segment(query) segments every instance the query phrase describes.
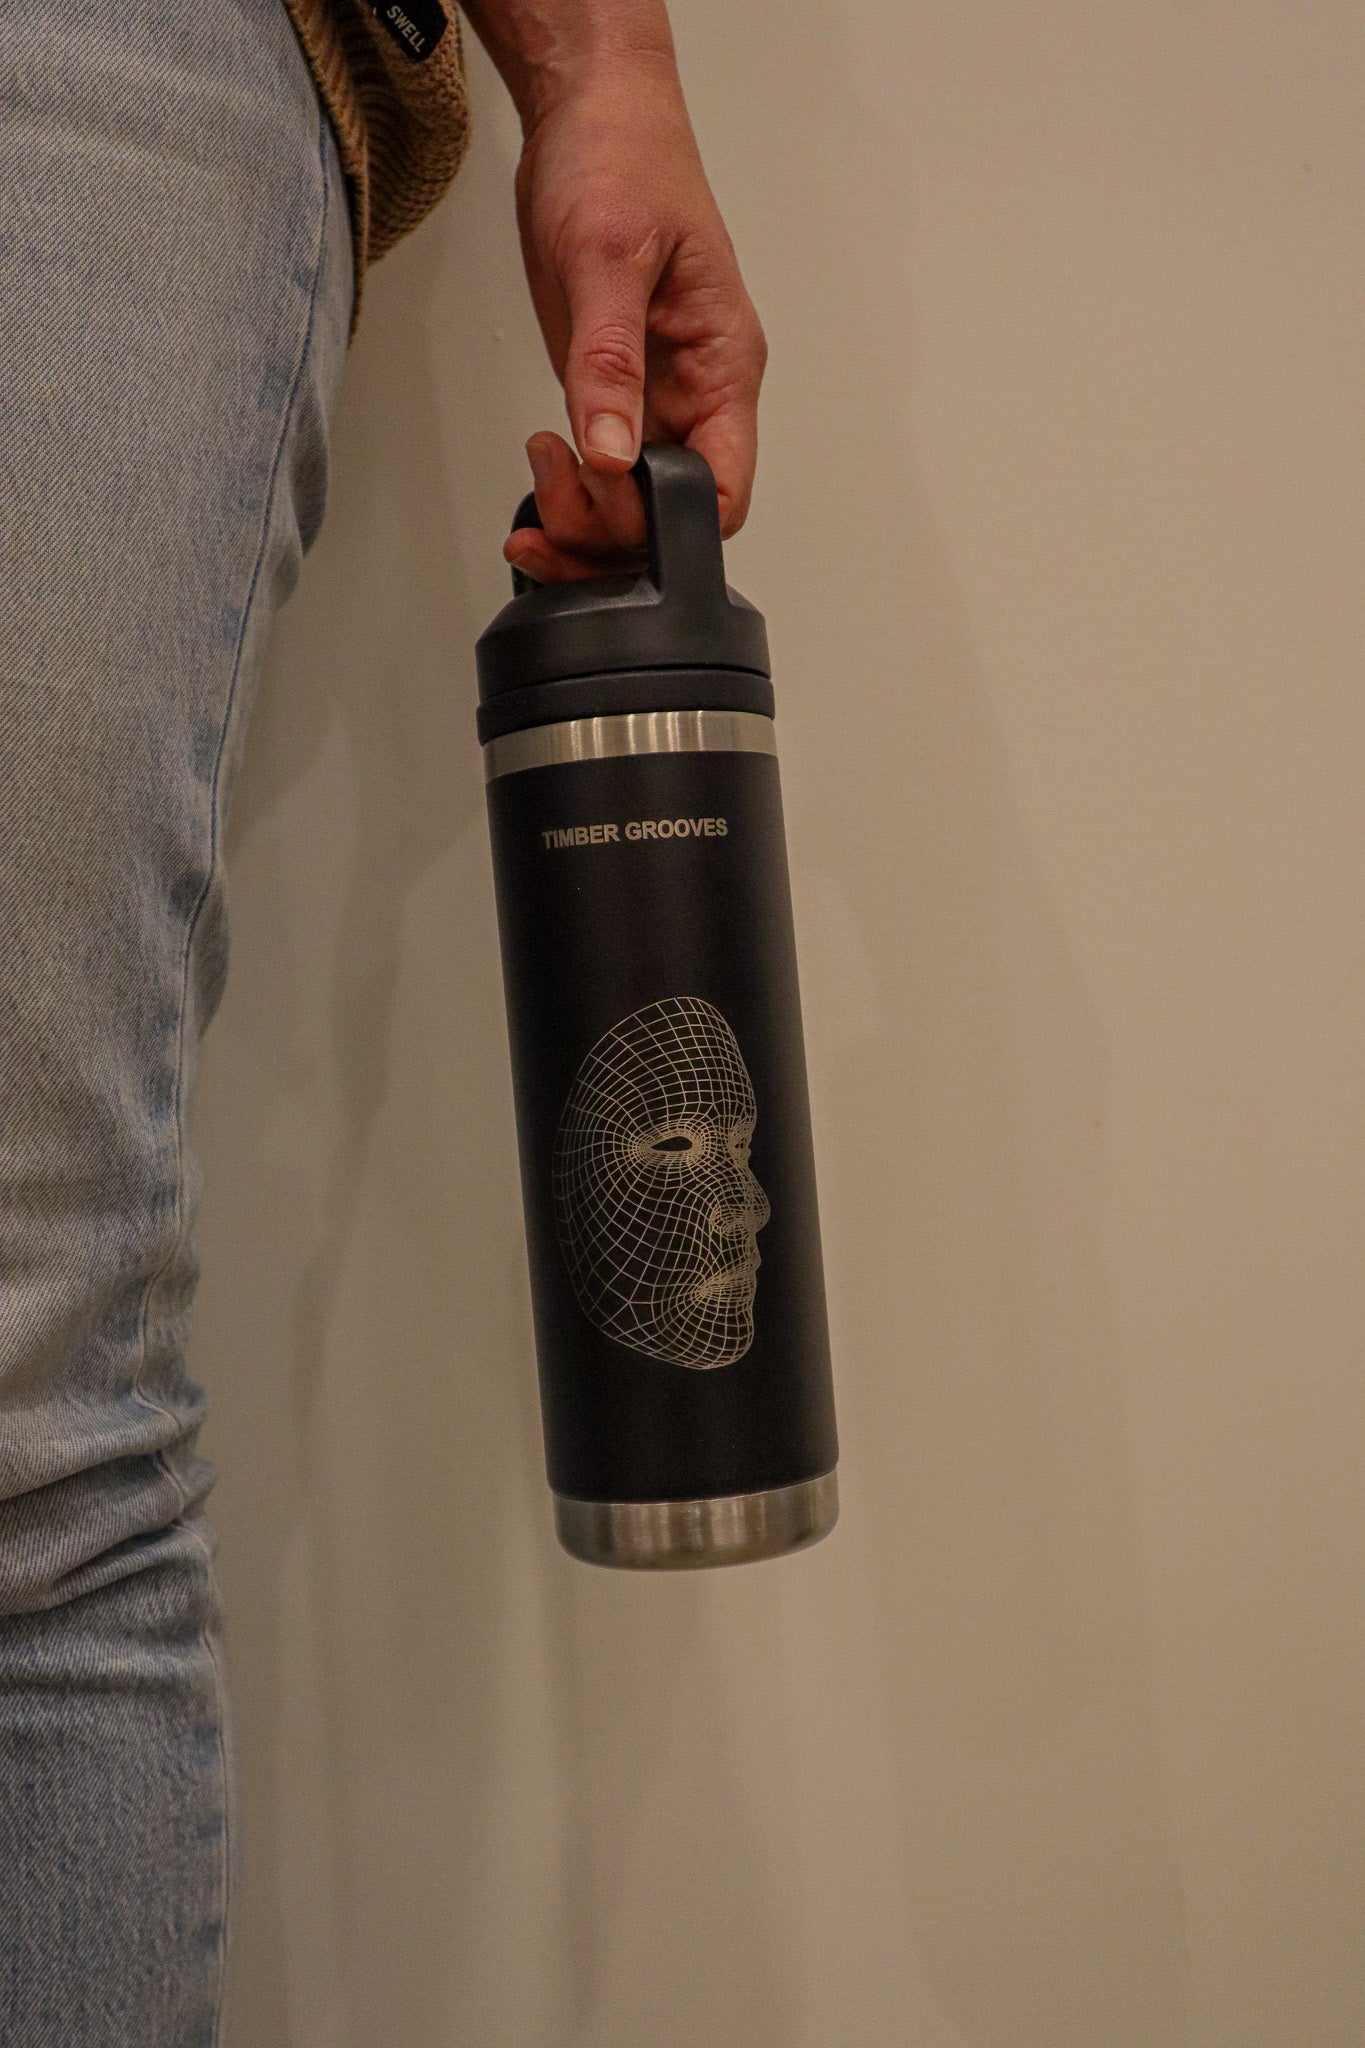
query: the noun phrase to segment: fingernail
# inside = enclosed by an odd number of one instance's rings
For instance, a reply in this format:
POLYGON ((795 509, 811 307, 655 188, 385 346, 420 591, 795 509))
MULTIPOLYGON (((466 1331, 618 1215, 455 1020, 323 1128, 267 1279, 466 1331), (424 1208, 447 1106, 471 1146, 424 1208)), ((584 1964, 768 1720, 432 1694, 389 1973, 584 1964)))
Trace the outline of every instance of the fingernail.
POLYGON ((633 425, 621 416, 603 412, 590 420, 585 430, 585 448, 587 452, 615 459, 633 461, 635 456, 635 439, 633 425))
POLYGON ((509 558, 511 567, 535 583, 540 581, 535 570, 535 555, 529 553, 525 555, 514 555, 509 558))
POLYGON ((549 466, 548 452, 544 444, 538 441, 536 437, 532 437, 526 444, 526 450, 534 481, 537 487, 546 481, 549 466))

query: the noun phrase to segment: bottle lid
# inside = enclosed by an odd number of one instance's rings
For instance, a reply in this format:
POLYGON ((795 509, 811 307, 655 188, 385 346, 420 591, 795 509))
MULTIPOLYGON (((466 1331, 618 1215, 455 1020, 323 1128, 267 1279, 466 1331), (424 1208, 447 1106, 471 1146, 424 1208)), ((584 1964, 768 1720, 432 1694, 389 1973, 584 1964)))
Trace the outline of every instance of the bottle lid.
MULTIPOLYGON (((644 498, 649 561, 648 572, 541 586, 513 571, 514 596, 476 642, 476 659, 481 703, 535 685, 626 671, 673 669, 740 671, 767 678, 771 672, 763 614, 726 584, 716 488, 710 466, 700 454, 675 444, 646 444, 633 471, 644 498)), ((540 524, 533 494, 520 504, 512 528, 540 524)))

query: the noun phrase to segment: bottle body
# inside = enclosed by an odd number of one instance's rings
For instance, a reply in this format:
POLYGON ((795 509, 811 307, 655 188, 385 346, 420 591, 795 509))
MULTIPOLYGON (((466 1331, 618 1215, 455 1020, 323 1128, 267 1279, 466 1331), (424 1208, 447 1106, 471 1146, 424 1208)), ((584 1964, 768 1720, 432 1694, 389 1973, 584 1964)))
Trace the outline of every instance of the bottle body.
MULTIPOLYGON (((484 748, 547 1458, 561 1540, 591 1561, 650 1566, 709 1564, 778 1554, 822 1535, 834 1523, 836 1442, 802 1033, 773 721, 754 711, 670 708, 554 721, 493 737, 484 748)), ((632 701, 649 702, 644 677, 632 701)))

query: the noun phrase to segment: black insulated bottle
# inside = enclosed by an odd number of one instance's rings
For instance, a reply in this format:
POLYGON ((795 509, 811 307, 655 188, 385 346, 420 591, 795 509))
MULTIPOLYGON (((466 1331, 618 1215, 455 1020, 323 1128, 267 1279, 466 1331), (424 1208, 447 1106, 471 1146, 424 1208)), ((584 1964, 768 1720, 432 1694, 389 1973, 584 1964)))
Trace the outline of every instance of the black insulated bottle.
MULTIPOLYGON (((809 1114, 766 636, 762 614, 726 586, 714 478, 701 456, 663 444, 645 448, 637 467, 648 523, 649 573, 543 587, 514 576, 515 594, 477 643, 480 709, 548 1467, 561 1543, 594 1563, 653 1568, 720 1564, 773 1556, 818 1539, 835 1521, 837 1451, 809 1114)), ((532 498, 516 523, 536 523, 532 498)))

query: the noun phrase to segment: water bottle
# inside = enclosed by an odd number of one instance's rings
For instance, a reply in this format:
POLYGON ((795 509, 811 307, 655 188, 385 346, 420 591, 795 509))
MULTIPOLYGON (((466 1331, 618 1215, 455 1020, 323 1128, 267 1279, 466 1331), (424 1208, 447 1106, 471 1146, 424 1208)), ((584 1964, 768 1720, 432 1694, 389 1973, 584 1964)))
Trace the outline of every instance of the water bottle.
MULTIPOLYGON (((514 572, 514 595, 477 642, 482 741, 507 1010, 548 1476, 560 1542, 583 1561, 636 1568, 707 1566, 772 1557, 818 1540, 837 1518, 837 1449, 810 1124, 766 633, 762 613, 726 585, 715 481, 703 457, 673 445, 651 445, 635 467, 647 515, 648 573, 541 586, 514 572)), ((538 524, 533 496, 519 508, 514 525, 538 524)))

